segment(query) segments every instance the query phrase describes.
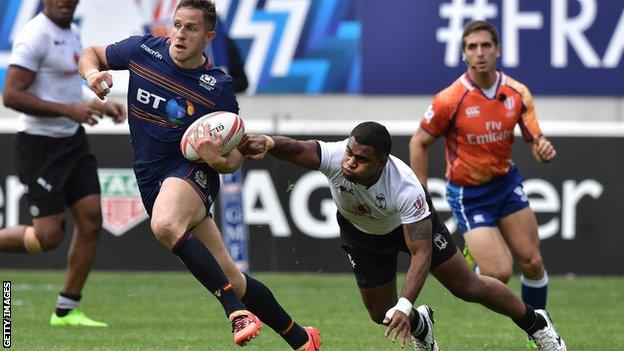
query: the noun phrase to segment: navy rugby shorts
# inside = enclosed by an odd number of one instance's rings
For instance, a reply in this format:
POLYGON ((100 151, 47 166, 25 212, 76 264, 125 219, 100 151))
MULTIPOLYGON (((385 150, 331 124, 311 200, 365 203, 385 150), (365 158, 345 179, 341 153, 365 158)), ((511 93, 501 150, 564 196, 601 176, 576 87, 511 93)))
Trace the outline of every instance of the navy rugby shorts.
POLYGON ((186 181, 197 193, 205 205, 207 216, 212 216, 211 212, 211 208, 218 195, 220 184, 219 174, 204 163, 183 162, 172 170, 160 176, 153 178, 148 182, 138 184, 143 202, 149 216, 151 216, 154 203, 159 192, 162 182, 167 178, 172 177, 179 178, 186 181))

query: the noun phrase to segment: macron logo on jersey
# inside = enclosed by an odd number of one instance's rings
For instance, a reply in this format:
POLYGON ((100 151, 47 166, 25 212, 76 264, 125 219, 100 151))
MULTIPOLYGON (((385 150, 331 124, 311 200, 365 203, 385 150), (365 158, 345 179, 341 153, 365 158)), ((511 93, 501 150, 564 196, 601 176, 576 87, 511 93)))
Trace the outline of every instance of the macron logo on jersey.
POLYGON ((141 48, 150 54, 158 59, 162 59, 162 54, 161 54, 157 51, 152 49, 146 45, 145 44, 141 44, 141 48))

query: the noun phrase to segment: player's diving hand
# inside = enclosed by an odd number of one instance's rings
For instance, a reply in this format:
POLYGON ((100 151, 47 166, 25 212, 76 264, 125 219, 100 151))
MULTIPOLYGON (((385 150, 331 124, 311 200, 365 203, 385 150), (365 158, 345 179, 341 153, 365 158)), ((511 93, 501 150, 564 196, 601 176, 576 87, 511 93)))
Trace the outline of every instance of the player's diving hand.
POLYGON ((112 76, 106 71, 98 71, 87 74, 86 79, 88 87, 102 100, 104 100, 106 95, 110 93, 110 89, 113 85, 112 76))
POLYGON ((226 161, 222 155, 221 157, 222 134, 219 132, 216 133, 214 139, 209 135, 210 126, 207 122, 202 125, 197 125, 192 132, 192 134, 189 139, 191 145, 197 152, 202 160, 204 160, 207 164, 213 168, 218 167, 226 161))
POLYGON ((72 120, 79 123, 84 123, 92 126, 99 122, 94 118, 94 115, 100 115, 101 113, 95 109, 89 104, 85 102, 80 102, 76 103, 67 105, 68 109, 66 115, 72 120))
POLYGON ((392 339, 392 342, 396 342, 397 338, 399 338, 401 346, 402 347, 409 345, 411 339, 411 335, 410 331, 411 327, 409 316, 403 312, 396 308, 396 306, 387 311, 384 319, 383 324, 387 326, 385 331, 384 336, 388 337, 389 335, 392 339))
POLYGON ((263 158, 270 149, 271 147, 270 143, 274 140, 265 135, 262 135, 246 133, 242 139, 239 143, 237 147, 243 156, 244 156, 248 159, 255 160, 259 160, 263 158))
POLYGON ((534 140, 533 147, 533 154, 537 161, 543 163, 547 163, 551 161, 556 155, 556 151, 554 147, 546 137, 542 136, 534 140))

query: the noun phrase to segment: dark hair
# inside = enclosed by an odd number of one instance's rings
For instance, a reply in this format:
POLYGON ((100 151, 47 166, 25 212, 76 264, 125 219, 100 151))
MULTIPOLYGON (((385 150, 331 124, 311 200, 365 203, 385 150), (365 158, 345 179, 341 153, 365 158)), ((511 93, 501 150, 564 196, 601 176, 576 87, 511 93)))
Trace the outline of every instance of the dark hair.
POLYGON ((214 3, 210 0, 181 0, 176 7, 175 12, 177 12, 181 8, 188 8, 201 10, 203 14, 203 17, 207 31, 211 31, 215 30, 217 19, 216 9, 214 3))
POLYGON ((464 27, 462 37, 462 50, 465 46, 465 38, 472 33, 478 31, 486 31, 490 33, 493 41, 496 46, 500 45, 499 44, 499 40, 497 31, 495 27, 489 23, 485 21, 479 20, 472 20, 467 23, 464 27))
POLYGON ((386 127, 376 122, 369 121, 358 124, 351 132, 349 136, 354 138, 357 143, 372 147, 376 153, 386 156, 390 154, 392 146, 392 139, 386 127))

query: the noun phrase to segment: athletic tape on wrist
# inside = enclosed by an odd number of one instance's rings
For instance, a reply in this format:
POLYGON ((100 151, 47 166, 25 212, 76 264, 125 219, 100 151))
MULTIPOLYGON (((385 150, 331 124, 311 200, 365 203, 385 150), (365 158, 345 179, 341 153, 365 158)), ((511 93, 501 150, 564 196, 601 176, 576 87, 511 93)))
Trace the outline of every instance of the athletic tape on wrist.
POLYGON ((404 313, 408 316, 409 316, 412 310, 413 306, 412 302, 411 302, 407 299, 403 297, 401 297, 395 306, 396 310, 398 310, 404 313))

